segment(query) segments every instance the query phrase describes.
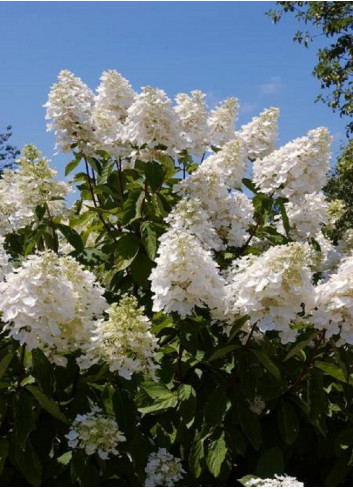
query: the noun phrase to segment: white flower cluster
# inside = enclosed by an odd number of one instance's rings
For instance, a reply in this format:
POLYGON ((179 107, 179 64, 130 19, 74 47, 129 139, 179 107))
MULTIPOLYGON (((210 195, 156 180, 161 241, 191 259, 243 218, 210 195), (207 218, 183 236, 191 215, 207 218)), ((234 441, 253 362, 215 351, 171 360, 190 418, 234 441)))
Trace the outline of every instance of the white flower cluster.
POLYGON ((181 136, 184 141, 184 149, 191 154, 201 157, 208 147, 207 132, 207 108, 204 99, 206 95, 201 92, 196 90, 191 92, 191 96, 184 93, 177 94, 176 99, 176 105, 175 110, 178 116, 181 133, 181 136))
POLYGON ((320 284, 316 287, 316 309, 313 311, 311 320, 315 328, 322 330, 326 330, 325 337, 329 338, 334 335, 340 334, 340 343, 344 343, 353 344, 353 286, 352 282, 353 264, 353 255, 342 259, 337 271, 337 273, 332 274, 328 280, 324 283, 320 284))
POLYGON ((206 158, 197 171, 201 172, 201 173, 210 171, 220 176, 227 186, 234 189, 241 189, 242 185, 242 180, 244 176, 247 158, 247 154, 245 146, 241 139, 234 139, 227 143, 226 143, 220 151, 206 158))
POLYGON ((183 197, 175 206, 165 220, 174 231, 187 231, 199 239, 205 249, 212 249, 218 251, 224 248, 224 244, 216 231, 209 222, 210 218, 207 212, 203 209, 202 204, 200 199, 183 197))
POLYGON ((263 158, 275 150, 278 137, 278 125, 279 109, 273 107, 263 111, 258 117, 254 117, 251 122, 241 127, 240 131, 235 133, 245 142, 249 159, 254 160, 258 158, 263 158))
POLYGON ((227 185, 224 182, 220 171, 215 171, 207 166, 205 170, 202 163, 199 169, 192 174, 185 180, 175 186, 175 190, 180 194, 184 196, 198 199, 201 203, 202 209, 209 215, 209 223, 214 228, 221 239, 227 241, 232 246, 240 247, 243 244, 247 229, 253 218, 253 208, 252 201, 246 195, 239 192, 229 192, 227 185))
POLYGON ((12 270, 12 267, 10 261, 10 257, 6 252, 4 248, 4 243, 5 239, 1 236, 0 237, 0 282, 4 280, 5 276, 12 270))
POLYGON ((291 324, 296 320, 297 316, 302 310, 302 303, 310 312, 314 301, 314 288, 311 282, 310 257, 311 253, 308 245, 297 243, 290 243, 286 245, 272 247, 259 256, 247 256, 234 261, 228 276, 227 295, 227 308, 226 315, 233 318, 240 314, 249 314, 252 324, 257 323, 258 328, 263 332, 274 330, 278 331, 283 344, 296 340, 296 330, 291 328, 291 324))
POLYGON ((258 185, 262 192, 269 194, 272 193, 289 198, 292 201, 296 200, 299 203, 304 193, 308 193, 319 192, 325 184, 327 179, 327 173, 330 168, 330 151, 331 137, 327 129, 323 128, 319 128, 315 130, 309 131, 307 137, 298 138, 281 147, 262 159, 257 159, 254 163, 254 183, 258 185))
POLYGON ((217 264, 213 259, 210 251, 203 249, 199 240, 187 231, 172 229, 160 237, 160 244, 156 260, 157 266, 153 269, 150 277, 153 296, 153 311, 159 311, 163 310, 165 313, 178 312, 182 318, 192 314, 196 306, 202 308, 207 307, 211 310, 220 307, 223 301, 224 293, 224 281, 219 273, 217 264))
POLYGON ((148 373, 151 377, 155 379, 155 374, 158 364, 156 359, 157 345, 157 338, 150 332, 151 324, 149 320, 143 313, 143 309, 138 307, 136 298, 127 296, 122 298, 119 304, 112 304, 107 311, 108 315, 108 320, 101 319, 97 321, 91 343, 85 355, 77 360, 81 368, 87 368, 103 359, 109 367, 110 371, 117 372, 123 377, 130 380, 133 373, 148 373))
POLYGON ((269 478, 262 479, 258 477, 254 477, 246 481, 244 484, 245 487, 304 487, 304 484, 293 477, 289 476, 285 474, 283 476, 279 476, 276 474, 273 479, 269 478))
MULTIPOLYGON (((328 223, 327 212, 328 204, 324 195, 321 191, 316 193, 304 194, 302 197, 300 202, 292 201, 284 204, 291 228, 289 233, 291 237, 296 240, 302 241, 315 236, 319 233, 322 226, 328 223)), ((285 234, 282 220, 279 220, 277 228, 280 233, 285 234)))
POLYGON ((238 99, 232 97, 220 103, 216 108, 211 111, 207 121, 209 132, 209 140, 211 144, 218 147, 222 147, 226 143, 234 139, 234 127, 239 107, 238 99))
POLYGON ((114 70, 103 72, 96 96, 78 77, 66 70, 60 72, 58 82, 53 85, 46 104, 48 124, 48 130, 54 130, 58 148, 65 152, 77 148, 87 155, 93 155, 100 150, 105 150, 115 158, 125 159, 125 167, 137 158, 145 160, 152 159, 164 154, 174 157, 180 152, 185 150, 189 153, 201 157, 212 145, 220 147, 235 138, 234 127, 239 104, 236 98, 230 98, 222 102, 214 109, 208 112, 204 94, 196 89, 189 94, 180 93, 176 97, 175 107, 163 90, 145 86, 139 94, 135 93, 126 79, 114 70))
POLYGON ((67 361, 64 355, 80 349, 86 349, 90 342, 96 319, 100 318, 107 305, 103 295, 104 290, 97 284, 94 276, 91 272, 84 270, 82 266, 71 257, 59 257, 49 250, 40 254, 30 256, 23 262, 22 266, 14 270, 6 276, 6 280, 0 284, 0 309, 3 313, 2 319, 5 323, 5 329, 11 337, 23 344, 30 350, 38 347, 43 351, 50 361, 59 365, 66 365, 67 361))
POLYGON ((145 468, 145 472, 147 476, 145 482, 145 487, 153 487, 157 486, 164 487, 172 487, 183 478, 185 471, 182 467, 180 459, 172 455, 164 448, 159 448, 159 450, 150 454, 145 468))
POLYGON ((124 140, 124 123, 127 117, 127 110, 134 101, 135 93, 127 80, 114 70, 110 70, 103 73, 100 79, 101 82, 98 88, 92 115, 93 121, 93 125, 95 128, 95 138, 98 142, 100 148, 106 151, 112 156, 117 159, 127 156, 128 152, 128 147, 124 140))
POLYGON ((111 455, 120 455, 117 446, 121 443, 127 440, 119 429, 118 425, 112 417, 101 413, 101 409, 94 405, 90 412, 81 415, 77 415, 71 426, 71 431, 65 436, 68 440, 68 447, 75 449, 81 449, 85 451, 88 456, 98 452, 99 457, 103 460, 109 459, 111 455))
POLYGON ((54 130, 56 138, 56 148, 64 152, 70 152, 73 148, 77 147, 82 150, 87 154, 91 154, 95 143, 94 135, 91 117, 94 104, 94 95, 88 87, 83 83, 81 79, 75 76, 69 70, 64 70, 60 72, 57 83, 52 86, 47 102, 44 106, 47 110, 45 118, 52 121, 47 125, 48 130, 54 130))
POLYGON ((28 145, 23 148, 19 164, 19 168, 14 170, 5 169, 0 180, 0 234, 5 234, 19 229, 31 224, 36 219, 35 214, 36 207, 39 205, 45 205, 49 210, 51 217, 61 216, 65 216, 68 212, 65 201, 67 194, 71 192, 71 187, 65 183, 55 179, 57 172, 48 166, 48 160, 41 158, 41 154, 33 145, 28 145))
POLYGON ((171 102, 164 91, 150 87, 144 87, 141 93, 136 96, 134 102, 128 109, 128 116, 125 127, 124 135, 125 139, 133 145, 140 147, 146 145, 146 149, 142 152, 142 158, 151 159, 161 146, 168 148, 168 154, 175 155, 179 148, 183 146, 178 123, 178 119, 171 102))

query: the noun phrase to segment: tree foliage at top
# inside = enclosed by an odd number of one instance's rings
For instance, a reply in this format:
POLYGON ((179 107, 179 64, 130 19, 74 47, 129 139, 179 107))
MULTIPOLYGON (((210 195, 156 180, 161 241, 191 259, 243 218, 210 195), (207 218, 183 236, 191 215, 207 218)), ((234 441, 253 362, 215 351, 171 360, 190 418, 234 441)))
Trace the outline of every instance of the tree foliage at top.
MULTIPOLYGON (((353 63, 353 36, 352 32, 353 20, 353 3, 349 1, 328 1, 309 2, 298 1, 294 2, 284 1, 277 1, 277 5, 281 8, 277 10, 271 10, 267 13, 275 23, 279 22, 285 12, 293 13, 298 20, 314 27, 318 33, 298 30, 294 36, 294 41, 304 44, 306 47, 318 37, 324 36, 330 40, 330 45, 318 49, 318 61, 313 71, 313 75, 320 81, 322 90, 328 90, 327 95, 322 94, 318 95, 317 100, 322 100, 335 111, 339 112, 340 116, 353 116, 353 94, 352 85, 353 63)), ((348 122, 347 127, 347 133, 353 133, 353 122, 348 122)))
POLYGON ((15 164, 15 159, 20 154, 19 150, 8 142, 12 135, 12 128, 9 124, 6 128, 5 132, 0 133, 0 174, 3 169, 13 167, 15 164))

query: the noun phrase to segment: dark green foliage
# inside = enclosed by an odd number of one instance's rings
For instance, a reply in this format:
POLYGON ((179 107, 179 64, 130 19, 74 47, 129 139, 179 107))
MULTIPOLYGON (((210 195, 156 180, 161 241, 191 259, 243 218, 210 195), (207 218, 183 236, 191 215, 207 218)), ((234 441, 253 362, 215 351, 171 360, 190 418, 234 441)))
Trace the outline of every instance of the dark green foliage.
POLYGON ((11 138, 12 134, 12 127, 7 125, 5 132, 0 134, 0 174, 6 168, 11 168, 15 166, 15 159, 19 156, 20 152, 17 148, 9 143, 9 139, 11 138))

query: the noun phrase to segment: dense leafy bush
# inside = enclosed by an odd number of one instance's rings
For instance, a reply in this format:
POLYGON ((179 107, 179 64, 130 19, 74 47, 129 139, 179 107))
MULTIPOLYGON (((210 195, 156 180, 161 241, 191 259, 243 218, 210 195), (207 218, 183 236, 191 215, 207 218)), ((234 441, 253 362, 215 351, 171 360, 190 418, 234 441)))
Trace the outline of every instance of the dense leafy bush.
POLYGON ((32 145, 24 148, 17 170, 6 170, 0 183, 0 308, 2 315, 0 362, 0 479, 1 485, 187 485, 196 486, 262 484, 260 478, 272 478, 271 485, 297 485, 297 480, 281 476, 287 474, 309 485, 351 484, 352 480, 353 415, 352 411, 353 269, 350 234, 333 245, 326 237, 345 206, 338 200, 328 205, 322 193, 330 163, 330 134, 322 127, 276 150, 278 109, 270 108, 236 132, 233 127, 239 102, 230 98, 208 113, 202 92, 177 95, 175 107, 163 91, 147 87, 137 94, 117 72, 104 72, 96 96, 73 74, 63 71, 50 93, 46 111, 56 134, 58 148, 75 155, 66 168, 66 175, 78 170, 73 179, 81 195, 70 209, 65 202, 70 186, 55 179, 55 172, 32 145))

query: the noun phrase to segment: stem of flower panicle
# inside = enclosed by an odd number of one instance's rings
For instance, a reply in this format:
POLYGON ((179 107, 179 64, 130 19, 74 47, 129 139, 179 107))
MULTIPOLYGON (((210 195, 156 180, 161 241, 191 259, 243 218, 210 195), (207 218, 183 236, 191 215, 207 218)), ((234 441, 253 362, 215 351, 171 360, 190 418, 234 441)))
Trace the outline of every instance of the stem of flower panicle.
POLYGON ((327 331, 323 330, 314 341, 315 342, 315 346, 312 350, 310 355, 301 373, 298 377, 289 388, 287 392, 288 392, 301 385, 310 369, 310 367, 314 364, 315 360, 316 354, 320 345, 324 342, 325 338, 325 334, 326 332, 327 331))
POLYGON ((22 346, 20 358, 20 366, 17 381, 17 388, 18 390, 21 389, 21 384, 24 374, 24 360, 26 347, 26 343, 25 342, 22 346))
MULTIPOLYGON (((84 156, 85 165, 86 169, 87 179, 92 199, 95 208, 98 209, 99 207, 96 200, 89 170, 87 159, 84 156)), ((103 217, 100 212, 97 212, 98 216, 106 230, 110 233, 112 230, 103 217)), ((116 240, 114 236, 113 237, 113 238, 116 243, 116 240)))
POLYGON ((57 255, 58 253, 58 248, 59 250, 58 241, 57 235, 55 229, 55 224, 52 217, 48 203, 46 201, 46 208, 48 216, 49 223, 52 230, 54 246, 54 250, 57 255))

